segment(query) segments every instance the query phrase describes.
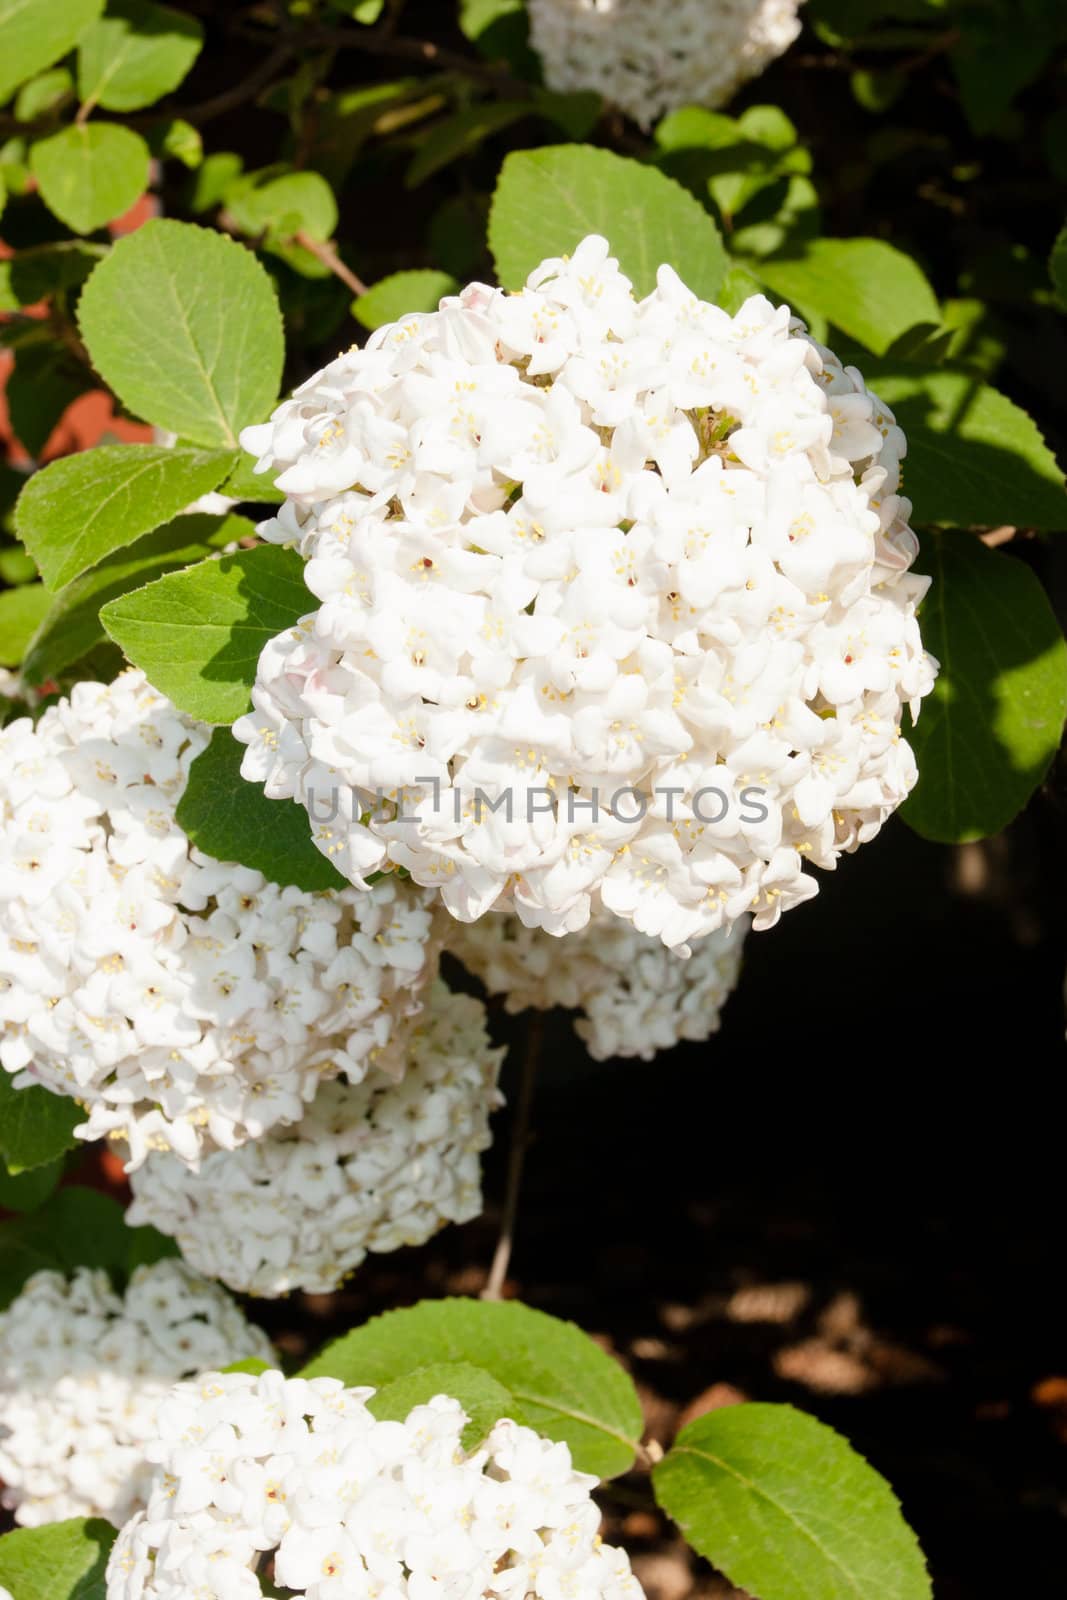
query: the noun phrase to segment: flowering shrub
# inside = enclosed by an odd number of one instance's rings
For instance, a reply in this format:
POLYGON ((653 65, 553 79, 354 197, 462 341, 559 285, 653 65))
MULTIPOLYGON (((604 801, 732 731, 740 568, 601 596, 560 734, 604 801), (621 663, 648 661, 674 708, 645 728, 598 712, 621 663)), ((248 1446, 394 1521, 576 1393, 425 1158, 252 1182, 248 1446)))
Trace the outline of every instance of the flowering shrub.
POLYGON ((366 1404, 374 1390, 346 1387, 332 1378, 288 1379, 271 1370, 258 1377, 209 1375, 195 1383, 178 1384, 161 1410, 156 1440, 147 1452, 158 1469, 147 1507, 125 1525, 108 1561, 107 1600, 179 1600, 210 1571, 218 1593, 255 1596, 261 1591, 250 1569, 272 1556, 274 1582, 311 1600, 329 1600, 357 1580, 381 1583, 400 1595, 462 1582, 464 1589, 502 1598, 544 1585, 614 1599, 641 1593, 624 1552, 602 1544, 597 1532, 600 1516, 589 1492, 597 1479, 573 1470, 569 1450, 508 1419, 497 1421, 480 1448, 467 1452, 460 1443, 468 1417, 458 1402, 442 1394, 413 1409, 403 1421, 376 1421, 366 1404))
POLYGON ((603 239, 591 236, 567 259, 542 262, 515 296, 473 285, 434 313, 385 327, 306 384, 265 424, 241 435, 288 501, 260 535, 299 547, 319 610, 264 648, 252 694, 254 711, 233 726, 248 747, 241 774, 282 799, 340 798, 312 839, 358 885, 382 866, 403 866, 465 922, 505 903, 527 924, 561 934, 584 928, 594 903, 676 947, 753 910, 760 929, 817 889, 804 863, 826 867, 873 835, 914 784, 916 769, 899 720, 933 685, 914 615, 927 583, 905 575, 917 549, 897 487, 906 438, 857 373, 790 327, 788 312, 754 296, 733 317, 698 300, 666 265, 652 294, 638 302, 603 239))
POLYGON ((70 1279, 49 1269, 33 1275, 0 1320, 0 1478, 4 1483, 3 1502, 23 1525, 34 1526, 79 1516, 105 1517, 119 1526, 143 1503, 150 1470, 143 1450, 156 1435, 158 1406, 175 1382, 203 1369, 249 1357, 271 1359, 270 1341, 246 1320, 224 1291, 172 1260, 164 1260, 135 1270, 123 1296, 115 1293, 105 1272, 78 1268, 70 1279))
POLYGON ((250 1294, 276 1296, 298 1288, 328 1294, 371 1252, 425 1242, 443 1223, 468 1221, 482 1210, 478 1154, 489 1145, 488 1115, 497 1103, 495 1088, 502 1052, 490 1048, 480 1001, 451 993, 438 983, 408 1041, 405 1076, 396 1084, 379 1074, 352 1088, 340 1082, 325 1083, 300 1121, 230 1151, 208 1154, 195 1172, 174 1156, 154 1155, 130 1177, 135 1202, 128 1212, 130 1224, 150 1224, 176 1239, 186 1259, 200 1271, 250 1294))
MULTIPOLYGON (((1046 592, 1067 503, 1055 454, 1033 419, 1066 360, 1067 236, 1040 229, 1063 209, 1062 8, 1044 0, 462 0, 272 0, 245 8, 135 0, 0 0, 0 1279, 0 1505, 0 1600, 314 1600, 642 1600, 627 1550, 602 1541, 595 1491, 629 1473, 608 1537, 630 1542, 667 1517, 733 1589, 763 1600, 929 1600, 926 1561, 886 1481, 816 1416, 719 1382, 697 1396, 647 1386, 663 1342, 598 1320, 596 1339, 518 1299, 573 1302, 522 1264, 537 1210, 520 1202, 545 1053, 560 1105, 597 1061, 699 1051, 716 1118, 697 1165, 712 1173, 734 1137, 720 1044, 757 968, 791 1062, 843 1061, 866 1094, 871 1043, 914 961, 883 928, 870 843, 884 831, 971 849, 951 871, 979 878, 980 846, 1041 797, 1067 715, 1067 649, 1046 592), (839 867, 881 941, 858 1039, 837 1006, 850 927, 812 897, 839 867), (837 931, 810 959, 800 930, 823 914, 837 931), (579 1045, 540 1012, 570 1012, 579 1045), (87 438, 84 405, 108 422, 87 438)), ((591 1301, 650 1197, 643 1158, 613 1148, 614 1105, 638 1128, 658 1095, 683 1127, 700 1113, 665 1063, 601 1072, 569 1125, 584 1198, 559 1210, 586 1253, 591 1301), (639 1209, 618 1217, 604 1198, 609 1164, 639 1209)), ((701 1281, 689 1306, 626 1279, 661 1322, 704 1328, 718 1300, 701 1281)), ((665 1228, 674 1191, 647 1208, 656 1252, 674 1261, 665 1228)), ((895 1047, 916 1056, 920 1026, 896 1019, 895 1047)))
POLYGON ((207 731, 170 705, 134 671, 109 686, 85 682, 34 722, 19 718, 0 733, 0 1019, 0 1064, 78 1100, 89 1109, 81 1137, 122 1139, 132 1165, 140 1165, 149 1149, 170 1149, 195 1162, 205 1139, 227 1150, 301 1116, 323 1077, 339 1073, 358 1083, 372 1061, 380 1070, 402 1073, 405 1019, 418 1010, 418 991, 432 971, 429 914, 418 895, 388 882, 358 904, 352 893, 314 895, 269 883, 260 873, 212 858, 191 846, 176 817, 191 764, 207 743, 207 731))
POLYGON ((659 942, 612 917, 601 916, 561 943, 538 929, 527 928, 514 916, 488 916, 460 928, 451 940, 451 948, 493 995, 502 995, 508 1012, 559 1007, 580 1013, 574 1028, 595 1060, 635 1056, 648 1060, 684 1039, 704 1042, 720 1027, 722 1008, 738 981, 742 959, 743 923, 735 923, 700 940, 688 960, 679 960, 659 942))

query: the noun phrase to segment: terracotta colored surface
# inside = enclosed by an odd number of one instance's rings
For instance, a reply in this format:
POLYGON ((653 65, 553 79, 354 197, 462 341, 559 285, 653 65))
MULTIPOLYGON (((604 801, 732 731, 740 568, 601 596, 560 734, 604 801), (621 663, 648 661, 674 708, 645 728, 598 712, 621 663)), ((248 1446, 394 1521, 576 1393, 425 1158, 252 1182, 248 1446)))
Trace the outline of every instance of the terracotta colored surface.
MULTIPOLYGON (((111 396, 101 389, 82 395, 70 404, 60 418, 38 459, 43 463, 105 442, 147 442, 152 440, 152 428, 117 416, 111 396)), ((0 455, 15 467, 27 467, 33 464, 28 453, 12 432, 4 392, 14 359, 8 351, 0 351, 0 455)), ((108 232, 115 238, 134 231, 159 211, 158 198, 147 192, 128 212, 109 225, 108 232)), ((44 317, 46 310, 44 303, 23 309, 25 315, 44 317)), ((9 258, 13 251, 0 239, 0 259, 9 258)), ((7 319, 0 314, 0 323, 7 319)))

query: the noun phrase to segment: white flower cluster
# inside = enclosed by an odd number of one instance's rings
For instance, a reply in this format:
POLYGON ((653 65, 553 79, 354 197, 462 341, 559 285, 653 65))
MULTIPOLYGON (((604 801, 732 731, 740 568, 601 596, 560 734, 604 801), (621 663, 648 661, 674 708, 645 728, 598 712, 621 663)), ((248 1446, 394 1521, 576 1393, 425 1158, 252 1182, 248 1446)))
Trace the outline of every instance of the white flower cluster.
POLYGON ((703 1042, 719 1029, 722 1008, 736 986, 740 974, 745 923, 734 923, 700 940, 687 960, 655 940, 603 912, 577 933, 558 941, 538 929, 525 928, 516 916, 491 914, 456 931, 449 948, 492 994, 503 995, 508 1012, 559 1007, 582 1012, 574 1027, 595 1060, 634 1056, 649 1060, 683 1040, 703 1042))
POLYGON ((826 868, 875 834, 917 778, 900 717, 933 683, 914 613, 928 582, 906 572, 917 550, 899 485, 905 437, 855 369, 845 368, 760 295, 733 316, 696 298, 668 266, 640 302, 601 238, 590 236, 570 258, 544 261, 516 295, 474 284, 433 312, 386 326, 310 380, 264 424, 241 435, 288 499, 261 534, 300 547, 318 609, 263 649, 251 713, 237 724, 245 777, 309 808, 316 844, 356 883, 391 862, 440 892, 452 915, 469 922, 496 906, 556 935, 583 927, 599 906, 675 948, 753 910, 757 929, 817 891, 808 864, 826 868))
POLYGON ((467 1453, 460 1440, 467 1418, 458 1402, 443 1395, 415 1408, 403 1422, 376 1421, 366 1404, 372 1389, 346 1389, 334 1379, 300 1380, 269 1371, 261 1376, 227 1375, 179 1385, 159 1410, 158 1437, 146 1452, 159 1467, 147 1508, 121 1529, 107 1567, 107 1600, 187 1600, 196 1594, 226 1600, 260 1600, 258 1569, 273 1563, 273 1584, 308 1600, 344 1600, 357 1595, 393 1600, 429 1600, 441 1594, 459 1600, 521 1600, 527 1593, 553 1600, 640 1600, 642 1593, 624 1552, 603 1544, 598 1536, 599 1512, 589 1493, 596 1479, 573 1469, 569 1449, 507 1419, 497 1422, 480 1448, 467 1453))
POLYGON ((31 1526, 72 1517, 103 1516, 120 1525, 144 1502, 151 1470, 144 1457, 144 1444, 155 1436, 158 1402, 177 1380, 249 1357, 272 1361, 273 1351, 263 1332, 251 1325, 223 1289, 200 1279, 179 1261, 166 1260, 136 1269, 123 1297, 115 1293, 105 1272, 79 1267, 71 1279, 47 1269, 32 1276, 0 1321, 0 1501, 21 1524, 31 1526))
POLYGON ((127 1217, 131 1224, 148 1223, 174 1237, 191 1265, 237 1290, 272 1297, 297 1289, 330 1293, 368 1254, 425 1242, 445 1223, 469 1221, 482 1210, 479 1154, 490 1145, 489 1114, 500 1101, 496 1086, 503 1051, 490 1047, 481 1002, 451 993, 439 982, 409 1041, 407 1071, 398 1084, 374 1075, 354 1088, 336 1081, 323 1086, 299 1125, 276 1130, 236 1151, 208 1154, 196 1174, 173 1156, 153 1155, 131 1177, 134 1200, 127 1217))
POLYGON ((640 0, 529 0, 531 41, 542 60, 546 84, 555 91, 596 91, 647 130, 665 113, 684 105, 723 106, 745 82, 759 75, 794 42, 800 31, 799 0, 640 0))
POLYGON ((78 1099, 89 1111, 82 1136, 124 1138, 135 1166, 150 1149, 170 1149, 193 1163, 204 1148, 230 1148, 301 1115, 324 1077, 341 1074, 357 1082, 373 1064, 400 1072, 407 1023, 435 966, 430 895, 388 879, 367 895, 350 890, 312 894, 271 884, 257 871, 217 861, 193 846, 174 816, 192 763, 209 733, 153 691, 139 672, 127 672, 109 686, 83 682, 34 722, 21 718, 0 731, 0 1068, 78 1099))

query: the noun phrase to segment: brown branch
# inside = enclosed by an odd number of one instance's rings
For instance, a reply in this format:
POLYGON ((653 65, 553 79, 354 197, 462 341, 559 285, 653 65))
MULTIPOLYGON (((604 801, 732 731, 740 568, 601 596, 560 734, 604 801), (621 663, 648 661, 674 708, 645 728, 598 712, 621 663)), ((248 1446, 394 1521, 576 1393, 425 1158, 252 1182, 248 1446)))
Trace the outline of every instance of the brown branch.
POLYGON ((530 1120, 534 1087, 543 1034, 543 1016, 534 1010, 531 1015, 521 1073, 519 1095, 511 1136, 506 1195, 500 1233, 487 1281, 481 1295, 484 1300, 501 1300, 513 1246, 525 1155, 530 1141, 530 1120))
POLYGON ((294 241, 313 255, 347 286, 354 295, 358 298, 367 292, 367 287, 358 276, 347 267, 331 244, 313 238, 302 228, 293 235, 294 241))
POLYGON ((296 51, 298 42, 288 37, 278 42, 270 53, 246 78, 210 99, 185 109, 175 108, 175 114, 196 126, 216 118, 252 99, 267 85, 275 73, 296 51))
POLYGON ((322 45, 337 49, 351 48, 382 57, 407 60, 434 68, 457 73, 517 98, 532 98, 534 91, 532 85, 493 65, 441 47, 431 40, 392 36, 376 28, 367 30, 321 29, 314 31, 309 42, 312 47, 322 45))

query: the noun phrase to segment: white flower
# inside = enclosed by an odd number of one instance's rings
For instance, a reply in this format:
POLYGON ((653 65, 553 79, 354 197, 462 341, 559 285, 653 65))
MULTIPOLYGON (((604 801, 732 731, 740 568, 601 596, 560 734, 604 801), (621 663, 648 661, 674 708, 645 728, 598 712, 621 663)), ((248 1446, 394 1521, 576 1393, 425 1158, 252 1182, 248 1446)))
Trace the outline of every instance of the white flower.
POLYGON ((181 1262, 165 1260, 135 1269, 124 1296, 114 1292, 106 1272, 79 1267, 70 1279, 48 1269, 33 1275, 0 1319, 0 1501, 22 1525, 33 1526, 66 1518, 103 1516, 120 1526, 145 1500, 150 1469, 144 1457, 144 1444, 153 1437, 159 1401, 179 1379, 250 1357, 271 1361, 274 1352, 264 1334, 248 1322, 223 1288, 200 1279, 181 1262))
POLYGON ((88 1110, 82 1136, 124 1138, 134 1165, 151 1149, 170 1149, 194 1163, 203 1149, 230 1148, 301 1115, 323 1078, 341 1074, 356 1083, 372 1063, 399 1072, 407 1028, 436 965, 429 895, 387 878, 369 895, 347 890, 314 894, 269 883, 259 872, 215 860, 191 845, 175 817, 191 765, 209 734, 150 688, 140 673, 128 672, 110 686, 84 682, 33 723, 23 718, 0 730, 0 1068, 79 1100, 88 1110))
POLYGON ((289 495, 263 537, 300 547, 319 608, 263 649, 250 714, 236 724, 246 778, 309 808, 316 844, 359 886, 373 870, 400 864, 465 923, 496 907, 552 934, 572 932, 603 908, 671 947, 685 946, 751 911, 758 929, 817 891, 809 866, 828 867, 875 833, 916 782, 915 764, 900 731, 904 704, 916 709, 934 679, 914 614, 928 583, 907 573, 917 548, 899 486, 904 435, 862 381, 759 295, 733 316, 700 301, 664 266, 652 294, 638 302, 603 239, 588 237, 569 260, 544 261, 519 295, 473 285, 432 312, 383 328, 318 374, 243 440, 289 495))
POLYGON ((725 104, 743 84, 761 73, 794 42, 801 29, 797 14, 801 0, 529 0, 532 45, 542 58, 546 84, 555 91, 595 91, 647 129, 666 112, 688 104, 716 107, 725 104))
POLYGON ((186 1600, 201 1594, 227 1600, 256 1600, 261 1590, 256 1572, 273 1562, 273 1583, 309 1600, 494 1600, 643 1600, 624 1551, 601 1544, 599 1511, 589 1494, 597 1479, 573 1469, 569 1450, 508 1419, 498 1421, 478 1448, 465 1449, 461 1438, 468 1419, 459 1402, 443 1394, 413 1409, 403 1422, 376 1421, 367 1405, 373 1389, 346 1389, 337 1379, 285 1379, 279 1371, 258 1376, 213 1374, 176 1386, 158 1413, 156 1437, 146 1451, 158 1468, 146 1509, 121 1529, 107 1567, 107 1600, 186 1600))
POLYGON ((684 1040, 703 1042, 718 1030, 723 1006, 735 987, 740 973, 745 923, 733 923, 699 941, 688 960, 615 918, 600 913, 584 928, 562 940, 523 926, 515 916, 490 915, 457 929, 448 948, 495 994, 503 995, 508 1012, 559 1007, 580 1012, 574 1027, 595 1060, 637 1056, 646 1060, 684 1040))
POLYGON ((372 1251, 380 1252, 426 1241, 443 1223, 468 1221, 482 1210, 479 1154, 489 1145, 488 1115, 501 1100, 495 1087, 503 1052, 490 1046, 480 1001, 451 993, 439 981, 410 1039, 405 1076, 396 1084, 377 1071, 354 1088, 338 1082, 325 1084, 299 1124, 274 1131, 236 1151, 207 1155, 196 1174, 174 1156, 152 1155, 131 1177, 134 1201, 128 1215, 131 1224, 147 1222, 175 1238, 189 1263, 235 1289, 273 1297, 297 1289, 328 1293, 372 1251))

